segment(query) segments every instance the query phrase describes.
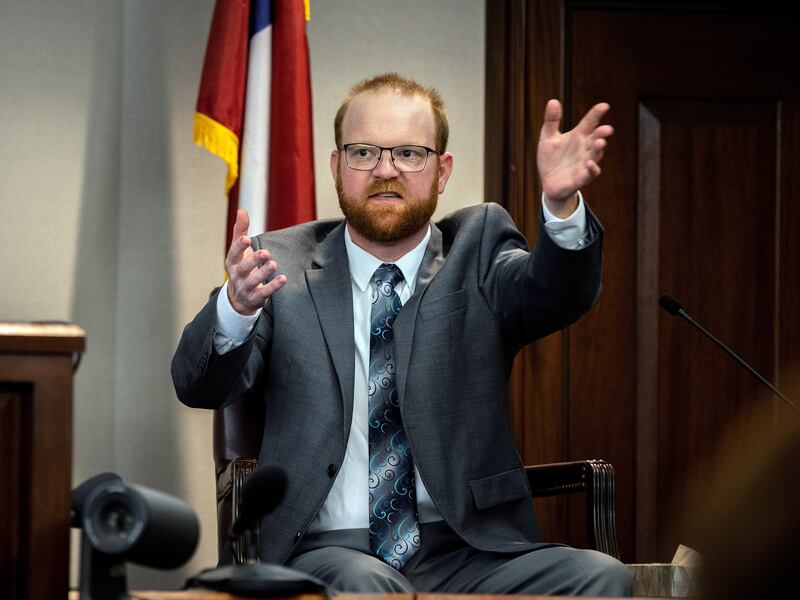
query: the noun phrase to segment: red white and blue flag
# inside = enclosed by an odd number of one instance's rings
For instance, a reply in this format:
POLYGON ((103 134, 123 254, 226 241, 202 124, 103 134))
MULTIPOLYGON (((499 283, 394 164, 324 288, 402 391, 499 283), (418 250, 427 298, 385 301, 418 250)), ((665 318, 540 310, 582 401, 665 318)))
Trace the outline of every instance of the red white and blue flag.
POLYGON ((305 26, 309 16, 309 0, 217 0, 208 41, 194 124, 194 141, 227 162, 226 191, 229 197, 226 248, 230 245, 230 238, 237 208, 246 208, 250 216, 250 235, 315 219, 311 100, 308 49, 305 26))

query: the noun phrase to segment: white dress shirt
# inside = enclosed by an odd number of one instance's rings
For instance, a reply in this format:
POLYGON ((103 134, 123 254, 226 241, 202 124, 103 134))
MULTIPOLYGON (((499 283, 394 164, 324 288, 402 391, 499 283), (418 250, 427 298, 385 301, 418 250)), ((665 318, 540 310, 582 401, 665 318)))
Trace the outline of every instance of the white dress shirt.
MULTIPOLYGON (((368 422, 368 372, 370 348, 369 337, 372 291, 372 275, 383 262, 356 245, 345 227, 345 242, 351 276, 355 353, 353 415, 344 459, 325 502, 309 528, 309 532, 369 527, 368 484, 368 447, 369 443, 368 422)), ((260 313, 250 316, 239 315, 232 307, 228 299, 226 282, 217 298, 217 320, 214 335, 214 345, 217 353, 222 354, 238 346, 248 337, 260 313)), ((542 201, 546 230, 555 243, 566 249, 578 249, 584 247, 586 236, 586 217, 583 199, 579 192, 579 205, 575 212, 565 219, 555 218, 542 201)), ((405 278, 394 287, 404 305, 414 292, 416 279, 430 236, 429 227, 424 239, 412 250, 395 262, 405 278)), ((424 523, 443 520, 426 489, 418 471, 414 469, 419 521, 424 523)))

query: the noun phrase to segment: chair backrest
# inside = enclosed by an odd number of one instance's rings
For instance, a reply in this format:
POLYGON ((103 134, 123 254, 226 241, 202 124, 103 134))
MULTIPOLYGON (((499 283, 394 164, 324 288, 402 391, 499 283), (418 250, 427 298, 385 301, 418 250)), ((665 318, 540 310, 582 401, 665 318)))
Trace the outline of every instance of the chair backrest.
POLYGON ((225 554, 228 531, 237 514, 239 493, 246 476, 258 467, 257 461, 261 446, 264 424, 264 406, 262 398, 245 397, 226 407, 215 411, 213 422, 213 453, 215 465, 217 501, 218 546, 220 560, 225 554))
MULTIPOLYGON (((226 556, 230 560, 231 554, 226 553, 229 529, 238 514, 238 496, 246 476, 258 467, 257 460, 260 452, 264 423, 264 406, 260 397, 247 396, 230 405, 215 411, 213 419, 213 453, 216 483, 218 555, 221 563, 226 556)), ((209 300, 220 290, 222 286, 217 286, 209 294, 209 300)))

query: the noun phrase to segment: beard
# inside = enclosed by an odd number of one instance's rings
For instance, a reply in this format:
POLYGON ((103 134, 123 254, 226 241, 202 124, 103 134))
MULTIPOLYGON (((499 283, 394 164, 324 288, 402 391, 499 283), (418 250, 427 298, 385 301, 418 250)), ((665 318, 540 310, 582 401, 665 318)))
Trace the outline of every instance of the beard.
POLYGON ((415 234, 428 224, 437 206, 439 165, 437 156, 436 173, 427 197, 412 197, 403 183, 396 179, 375 181, 369 185, 360 198, 345 195, 341 181, 341 175, 337 173, 336 188, 340 207, 349 225, 368 240, 375 242, 392 242, 415 234), (382 193, 396 193, 401 195, 404 200, 402 204, 385 203, 378 200, 369 200, 370 196, 382 193))

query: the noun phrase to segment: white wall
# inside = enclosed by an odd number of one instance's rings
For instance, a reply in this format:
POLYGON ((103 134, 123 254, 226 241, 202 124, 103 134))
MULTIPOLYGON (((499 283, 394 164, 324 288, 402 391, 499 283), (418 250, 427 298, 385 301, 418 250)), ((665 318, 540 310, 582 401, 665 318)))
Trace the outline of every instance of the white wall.
MULTIPOLYGON (((64 319, 85 327, 89 346, 76 380, 73 480, 77 483, 97 472, 113 469, 127 479, 181 496, 197 510, 202 522, 202 544, 192 561, 180 571, 170 573, 130 568, 130 585, 142 587, 178 587, 186 575, 215 562, 215 525, 210 413, 185 408, 175 400, 169 376, 169 361, 182 328, 221 279, 225 227, 224 164, 191 143, 192 117, 214 0, 6 0, 0 4, 0 277, 0 320, 64 319)), ((312 19, 308 26, 314 105, 318 217, 339 215, 326 158, 333 146, 332 118, 348 87, 358 79, 394 69, 440 89, 448 106, 456 168, 437 215, 481 200, 483 166, 484 0, 410 0, 401 4, 387 0, 312 0, 312 19)))

